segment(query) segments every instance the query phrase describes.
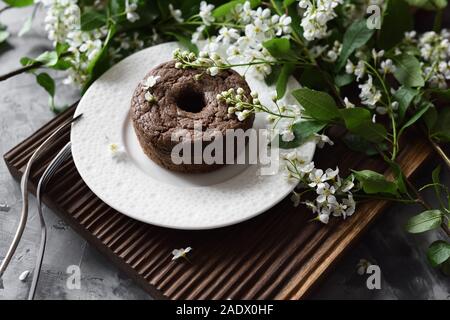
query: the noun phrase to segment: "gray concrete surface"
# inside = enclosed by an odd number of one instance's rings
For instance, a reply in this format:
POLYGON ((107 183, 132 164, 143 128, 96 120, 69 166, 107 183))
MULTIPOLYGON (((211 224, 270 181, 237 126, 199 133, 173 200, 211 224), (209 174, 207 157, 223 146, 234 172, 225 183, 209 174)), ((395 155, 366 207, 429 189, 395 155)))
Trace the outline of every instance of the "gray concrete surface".
MULTIPOLYGON (((450 299, 450 279, 429 266, 425 257, 425 250, 432 240, 446 237, 440 232, 432 232, 425 235, 410 235, 403 230, 403 226, 408 217, 418 212, 421 208, 393 206, 367 233, 356 247, 351 250, 313 295, 317 299, 450 299), (369 290, 366 286, 367 275, 361 276, 356 273, 357 262, 361 259, 365 259, 381 267, 381 290, 369 290)), ((36 297, 38 299, 149 299, 150 297, 73 231, 50 210, 46 209, 45 213, 49 230, 47 252, 36 297), (68 265, 79 265, 81 270, 81 288, 69 290, 65 284, 69 276, 66 272, 68 265)), ((31 134, 54 116, 49 110, 47 103, 47 94, 36 84, 33 76, 25 74, 0 83, 0 151, 2 155, 31 134)), ((31 11, 27 9, 13 9, 0 14, 0 22, 7 25, 12 35, 7 45, 0 47, 0 75, 19 66, 19 59, 23 56, 35 56, 51 46, 43 33, 42 16, 38 15, 31 31, 20 39, 17 34, 31 11)), ((34 197, 30 204, 30 214, 29 221, 24 237, 10 266, 4 277, 4 288, 0 290, 0 299, 25 299, 30 285, 31 276, 24 282, 19 281, 19 275, 24 271, 33 269, 39 238, 39 226, 34 197)), ((6 201, 11 208, 9 212, 0 212, 0 260, 4 256, 18 222, 21 204, 19 185, 10 175, 3 161, 0 161, 0 204, 6 201)), ((57 85, 57 103, 62 104, 69 104, 77 100, 79 93, 65 85, 57 85)), ((428 181, 430 177, 422 176, 419 183, 428 181)), ((447 172, 444 182, 449 185, 450 177, 447 172)))

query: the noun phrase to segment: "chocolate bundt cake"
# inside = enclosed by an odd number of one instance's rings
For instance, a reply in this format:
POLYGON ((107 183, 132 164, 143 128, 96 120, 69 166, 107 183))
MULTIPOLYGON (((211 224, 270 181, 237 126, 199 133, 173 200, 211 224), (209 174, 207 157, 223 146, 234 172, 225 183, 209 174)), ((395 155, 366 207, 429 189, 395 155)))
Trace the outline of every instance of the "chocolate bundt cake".
POLYGON ((244 91, 244 95, 250 99, 250 90, 245 80, 235 70, 223 70, 214 76, 209 75, 200 69, 175 69, 175 61, 169 61, 158 66, 150 71, 134 92, 131 103, 131 118, 140 144, 147 156, 161 166, 173 171, 186 172, 209 172, 224 165, 219 163, 207 164, 202 158, 201 163, 194 163, 193 159, 188 163, 174 163, 171 154, 174 147, 180 142, 173 139, 173 134, 181 130, 188 133, 191 138, 183 141, 192 145, 192 149, 195 142, 201 141, 202 151, 211 142, 211 138, 206 138, 206 134, 210 129, 225 136, 227 129, 241 129, 246 130, 252 127, 254 119, 254 114, 240 122, 235 115, 228 113, 228 107, 224 100, 218 101, 217 95, 232 88, 237 89, 241 87, 244 91), (195 134, 194 125, 201 123, 201 134, 195 134))

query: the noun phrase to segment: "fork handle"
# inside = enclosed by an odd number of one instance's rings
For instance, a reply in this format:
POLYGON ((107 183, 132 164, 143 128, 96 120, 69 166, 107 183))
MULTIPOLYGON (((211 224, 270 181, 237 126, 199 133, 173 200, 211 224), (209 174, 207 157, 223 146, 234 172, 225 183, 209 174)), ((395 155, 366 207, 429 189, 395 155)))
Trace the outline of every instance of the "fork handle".
POLYGON ((72 123, 80 118, 82 113, 63 124, 54 131, 35 151, 32 155, 28 162, 25 170, 21 180, 22 206, 21 216, 20 218, 19 225, 16 231, 12 242, 0 266, 0 279, 1 279, 13 256, 16 250, 25 228, 28 216, 28 180, 31 168, 34 161, 53 139, 61 130, 65 128, 72 123))

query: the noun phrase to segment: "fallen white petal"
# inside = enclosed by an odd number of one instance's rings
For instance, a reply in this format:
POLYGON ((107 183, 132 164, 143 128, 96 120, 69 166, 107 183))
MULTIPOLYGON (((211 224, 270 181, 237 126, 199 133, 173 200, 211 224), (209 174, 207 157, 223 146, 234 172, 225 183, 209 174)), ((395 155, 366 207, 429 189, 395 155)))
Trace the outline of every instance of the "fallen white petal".
POLYGON ((27 270, 23 272, 22 272, 19 277, 19 280, 23 282, 25 282, 27 278, 30 273, 30 272, 31 271, 27 270))

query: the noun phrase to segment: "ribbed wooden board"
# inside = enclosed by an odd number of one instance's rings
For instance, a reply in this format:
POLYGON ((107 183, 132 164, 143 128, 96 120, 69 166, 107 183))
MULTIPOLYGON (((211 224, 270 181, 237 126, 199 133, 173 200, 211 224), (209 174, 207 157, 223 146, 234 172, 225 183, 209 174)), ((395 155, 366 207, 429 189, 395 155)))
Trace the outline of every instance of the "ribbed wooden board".
MULTIPOLYGON (((304 299, 344 253, 361 235, 389 203, 382 201, 372 201, 359 205, 355 214, 347 220, 332 219, 328 225, 308 221, 312 218, 311 213, 302 207, 294 208, 288 198, 267 212, 251 220, 234 226, 208 231, 179 231, 152 226, 133 220, 111 208, 94 195, 80 177, 71 158, 61 168, 54 177, 44 198, 45 203, 62 217, 74 229, 98 249, 110 258, 114 264, 135 280, 155 298, 184 299, 304 299), (184 261, 171 261, 171 250, 188 246, 194 247, 190 257, 191 263, 184 261)), ((19 179, 29 158, 38 145, 62 123, 73 115, 73 106, 3 156, 13 176, 19 179)), ((340 165, 341 171, 345 171, 345 167, 384 170, 384 163, 352 153, 339 144, 334 147, 318 151, 315 157, 317 165, 324 168, 340 165)), ((423 140, 413 137, 414 144, 405 144, 399 158, 407 176, 411 176, 428 157, 432 150, 423 140)), ((68 128, 35 164, 31 176, 31 190, 33 193, 37 181, 49 162, 69 139, 68 128)))

